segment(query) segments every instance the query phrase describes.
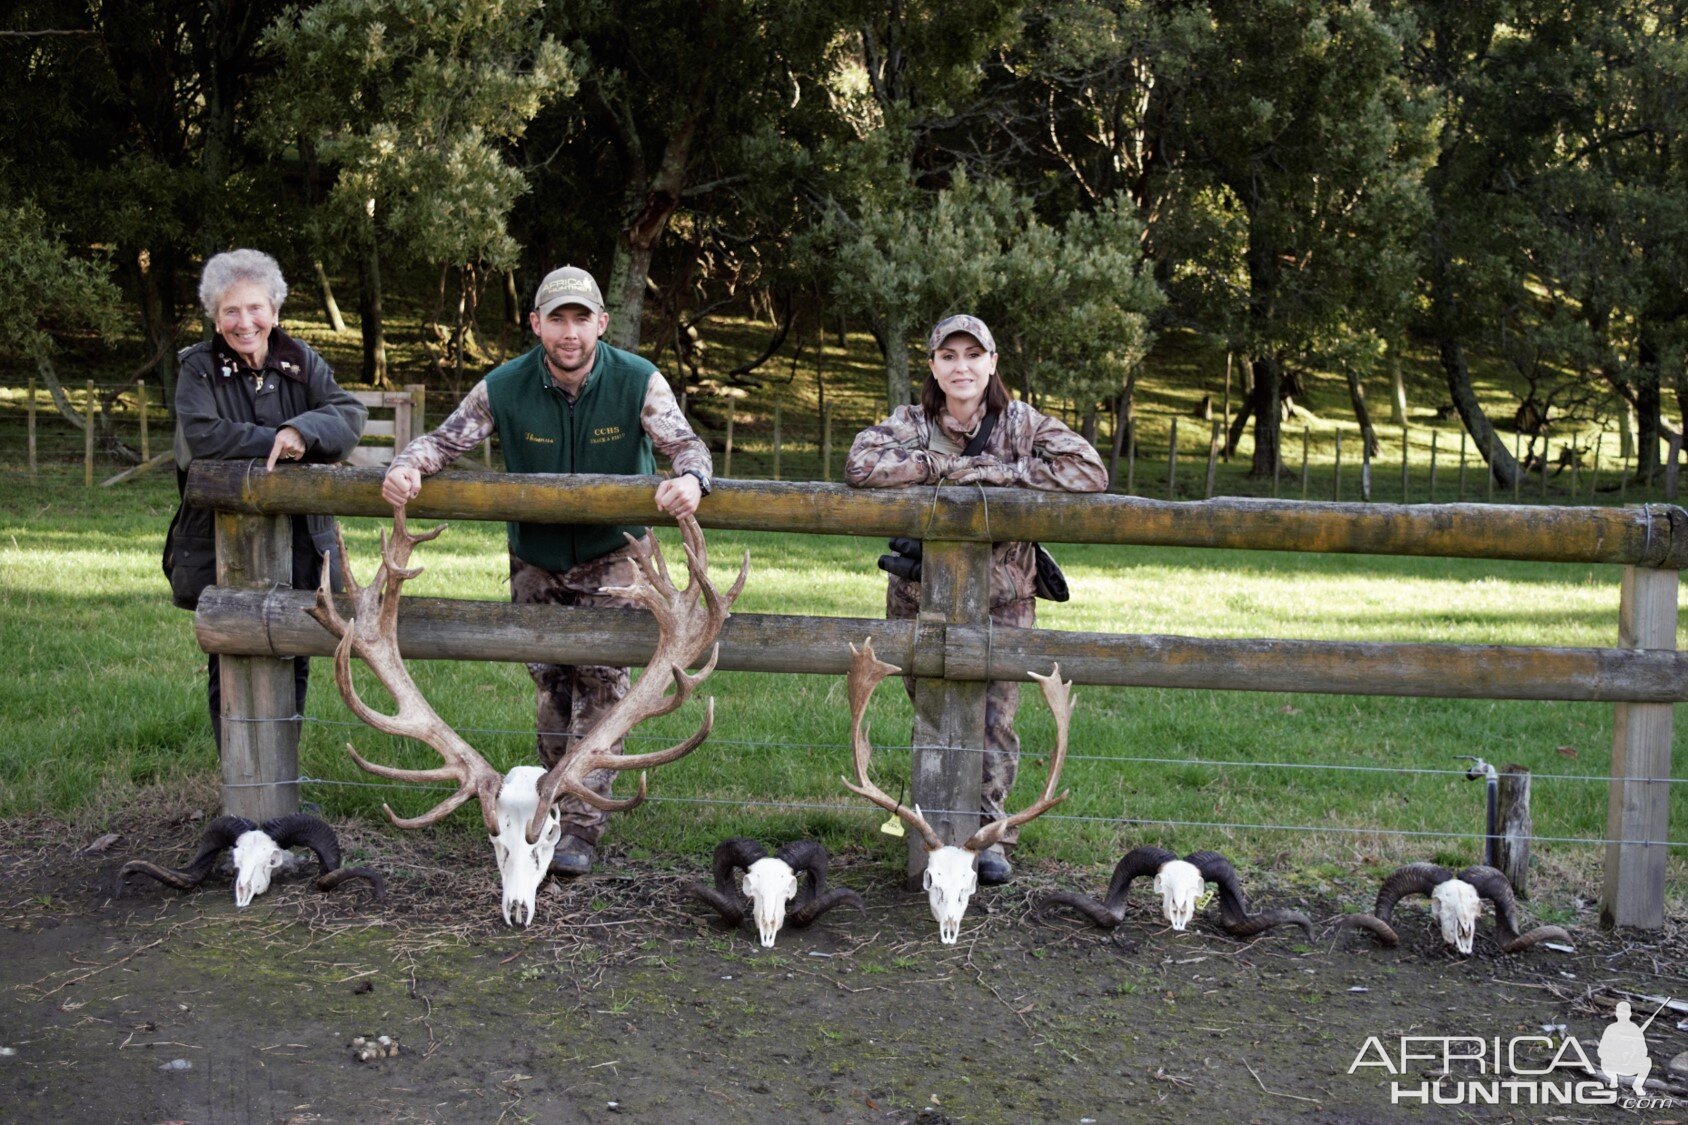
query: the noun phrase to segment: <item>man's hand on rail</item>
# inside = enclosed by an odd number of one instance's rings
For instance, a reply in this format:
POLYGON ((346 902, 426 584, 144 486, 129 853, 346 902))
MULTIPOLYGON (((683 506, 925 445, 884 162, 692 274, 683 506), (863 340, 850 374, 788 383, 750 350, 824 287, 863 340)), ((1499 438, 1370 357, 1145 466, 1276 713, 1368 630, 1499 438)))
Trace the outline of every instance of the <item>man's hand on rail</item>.
POLYGON ((661 481, 655 492, 655 502, 659 509, 677 518, 694 515, 702 498, 701 485, 695 477, 687 473, 661 481))
POLYGON ((300 461, 306 451, 305 441, 298 430, 290 426, 282 426, 277 432, 266 465, 266 470, 273 470, 278 460, 300 461))
POLYGON ((422 478, 420 472, 414 468, 406 466, 394 466, 388 470, 384 478, 381 491, 384 499, 395 507, 401 507, 419 493, 422 478))

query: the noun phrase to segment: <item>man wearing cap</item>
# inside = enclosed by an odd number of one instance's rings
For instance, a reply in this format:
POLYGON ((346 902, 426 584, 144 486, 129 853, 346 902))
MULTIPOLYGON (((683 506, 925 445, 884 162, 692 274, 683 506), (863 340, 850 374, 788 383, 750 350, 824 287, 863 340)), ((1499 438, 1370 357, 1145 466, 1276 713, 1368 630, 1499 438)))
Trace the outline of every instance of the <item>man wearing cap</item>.
MULTIPOLYGON (((497 432, 509 473, 654 474, 653 449, 670 459, 675 473, 654 491, 657 508, 677 517, 693 514, 711 486, 712 462, 708 449, 689 426, 664 378, 648 360, 600 341, 609 321, 597 283, 584 269, 565 267, 548 273, 537 289, 529 322, 539 342, 532 350, 490 371, 441 425, 397 453, 383 481, 382 496, 397 508, 416 496, 423 480, 497 432)), ((605 593, 605 588, 634 585, 638 571, 624 533, 643 540, 647 527, 508 523, 511 599, 515 603, 636 608, 633 600, 605 593)), ((625 695, 630 682, 626 668, 529 664, 537 695, 537 740, 539 764, 550 769, 597 718, 625 695)), ((570 795, 557 802, 565 831, 552 862, 552 872, 573 875, 589 873, 608 814, 570 795)), ((586 779, 595 792, 608 797, 615 771, 599 770, 586 779)))

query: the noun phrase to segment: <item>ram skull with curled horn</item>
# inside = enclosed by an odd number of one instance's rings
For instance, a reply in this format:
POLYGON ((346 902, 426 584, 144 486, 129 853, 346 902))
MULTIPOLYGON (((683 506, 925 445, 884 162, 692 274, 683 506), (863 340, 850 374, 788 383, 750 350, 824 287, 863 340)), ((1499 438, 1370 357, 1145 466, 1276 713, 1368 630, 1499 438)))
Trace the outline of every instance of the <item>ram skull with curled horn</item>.
POLYGON ((1130 886, 1139 877, 1154 875, 1153 891, 1161 897, 1162 913, 1175 931, 1184 931, 1193 917, 1206 883, 1213 882, 1219 890, 1221 926, 1232 936, 1250 937, 1281 924, 1299 926, 1310 941, 1312 934, 1311 920, 1302 912, 1283 908, 1249 915, 1247 901, 1234 868, 1228 858, 1214 851, 1197 851, 1180 860, 1171 852, 1154 846, 1142 846, 1129 851, 1115 867, 1104 902, 1068 890, 1055 892, 1042 899, 1040 911, 1059 904, 1074 908, 1100 927, 1111 929, 1122 923, 1130 886))
POLYGON ((340 640, 335 653, 336 682, 348 707, 366 724, 384 733, 413 738, 433 748, 444 761, 437 769, 406 769, 369 762, 348 744, 347 751, 361 769, 381 777, 411 782, 457 782, 458 790, 426 813, 405 819, 384 806, 391 821, 401 828, 421 828, 438 822, 473 797, 478 800, 500 870, 503 914, 507 924, 525 926, 533 920, 536 896, 563 830, 554 804, 565 792, 608 812, 631 809, 646 799, 648 778, 641 771, 637 795, 621 800, 598 796, 585 781, 594 770, 643 770, 670 763, 698 747, 713 729, 714 699, 707 699, 703 723, 691 737, 667 749, 641 754, 614 754, 614 745, 641 721, 677 710, 714 668, 718 652, 717 637, 749 573, 748 550, 734 585, 722 596, 708 578, 706 544, 700 527, 691 516, 679 520, 690 583, 684 591, 673 586, 661 549, 629 536, 640 575, 632 585, 608 590, 642 604, 658 622, 659 641, 645 671, 627 693, 590 728, 552 769, 518 765, 501 775, 432 708, 406 669, 397 641, 398 605, 403 584, 423 571, 407 567, 413 545, 435 539, 447 525, 414 535, 407 532, 403 507, 397 507, 391 537, 382 534, 382 563, 369 586, 359 586, 347 565, 345 578, 354 612, 350 622, 342 618, 327 585, 327 567, 311 615, 340 640), (352 683, 351 656, 357 654, 395 701, 395 714, 378 713, 361 700, 352 683), (708 649, 711 655, 697 673, 686 672, 708 649))
POLYGON ((217 816, 202 833, 197 853, 184 869, 169 869, 142 859, 126 862, 118 874, 116 889, 121 896, 131 875, 145 874, 178 890, 198 888, 211 873, 221 852, 231 849, 235 876, 233 887, 235 906, 242 909, 269 889, 272 879, 285 863, 291 846, 308 847, 317 857, 320 872, 312 884, 318 890, 328 892, 354 878, 370 882, 376 902, 384 898, 384 878, 371 867, 341 867, 342 853, 334 828, 318 817, 300 813, 265 820, 261 825, 236 815, 217 816))
POLYGON ((1071 684, 1061 681, 1058 663, 1049 676, 1028 673, 1039 683, 1056 722, 1056 745, 1051 756, 1044 794, 1023 812, 983 824, 963 845, 945 845, 917 807, 907 807, 889 797, 868 778, 867 767, 872 754, 864 716, 868 703, 881 680, 902 670, 875 657, 869 637, 859 650, 852 644, 852 665, 847 679, 852 711, 851 731, 857 784, 841 778, 848 789, 898 816, 920 834, 928 855, 922 882, 943 943, 954 944, 968 903, 977 886, 977 855, 1000 841, 1008 830, 1028 822, 1068 798, 1069 791, 1054 794, 1064 765, 1072 707, 1071 684))
POLYGON ((1338 928, 1361 927, 1373 933, 1384 946, 1395 947, 1400 939, 1393 925, 1393 909, 1401 898, 1420 893, 1430 897, 1432 916, 1438 922, 1443 940, 1464 956, 1473 953, 1476 925, 1485 898, 1494 904, 1496 918, 1495 941, 1502 953, 1515 953, 1546 940, 1572 941, 1563 928, 1547 924, 1520 935, 1516 901, 1506 874, 1491 866, 1473 865, 1455 875, 1446 868, 1425 861, 1404 865, 1384 879, 1371 914, 1348 914, 1341 919, 1338 928))
POLYGON ((858 891, 826 886, 829 857, 823 845, 810 839, 783 843, 772 858, 760 842, 744 837, 729 837, 716 846, 713 857, 714 887, 690 881, 684 886, 693 897, 715 909, 730 925, 737 927, 745 917, 744 900, 748 897, 762 947, 773 947, 778 931, 787 923, 798 928, 807 927, 832 908, 846 904, 865 909, 858 891), (735 872, 745 873, 735 885, 735 872), (796 901, 788 914, 787 904, 796 901), (807 885, 800 877, 807 872, 807 885))

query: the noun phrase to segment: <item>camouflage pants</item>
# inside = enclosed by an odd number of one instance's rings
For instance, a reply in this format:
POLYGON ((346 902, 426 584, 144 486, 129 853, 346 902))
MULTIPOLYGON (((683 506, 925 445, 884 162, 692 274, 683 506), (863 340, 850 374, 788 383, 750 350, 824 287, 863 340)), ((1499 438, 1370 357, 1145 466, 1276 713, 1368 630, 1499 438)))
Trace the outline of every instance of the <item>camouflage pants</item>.
MULTIPOLYGON (((527 667, 536 687, 537 756, 541 767, 553 767, 598 719, 627 694, 631 681, 626 667, 532 664, 527 667)), ((510 556, 511 601, 518 604, 636 608, 635 601, 603 592, 605 587, 632 585, 638 573, 630 546, 581 564, 565 572, 554 572, 510 556)), ((596 845, 606 825, 608 814, 573 796, 564 796, 557 804, 565 833, 596 845)), ((617 771, 602 768, 587 775, 586 784, 594 793, 608 797, 617 771)), ((620 740, 611 749, 615 755, 624 752, 620 740)))
MULTIPOLYGON (((982 823, 1005 819, 1005 804, 1017 775, 1020 741, 1013 725, 1019 702, 1021 683, 1013 681, 990 681, 986 688, 984 745, 982 760, 980 813, 982 823)), ((887 589, 887 617, 891 619, 914 619, 918 614, 919 586, 894 580, 887 589)), ((990 617, 993 624, 1010 627, 1032 627, 1035 623, 1035 599, 1027 598, 991 607, 990 617)), ((1005 848, 1011 848, 1017 843, 1018 829, 1014 828, 1004 834, 1002 842, 1005 848)), ((914 693, 914 678, 904 677, 904 686, 912 701, 914 693)))

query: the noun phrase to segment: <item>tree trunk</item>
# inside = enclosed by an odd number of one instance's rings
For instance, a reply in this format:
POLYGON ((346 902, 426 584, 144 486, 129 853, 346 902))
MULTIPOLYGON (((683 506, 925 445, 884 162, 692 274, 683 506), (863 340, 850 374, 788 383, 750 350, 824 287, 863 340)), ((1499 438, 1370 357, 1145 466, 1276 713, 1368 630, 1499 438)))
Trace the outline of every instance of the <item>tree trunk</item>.
POLYGON ((694 91, 693 108, 667 142, 656 173, 633 200, 635 219, 622 230, 616 242, 605 300, 610 321, 606 336, 611 345, 633 351, 639 344, 649 268, 657 245, 678 203, 686 180, 691 149, 698 136, 706 107, 704 86, 700 80, 694 91))
POLYGON ((1644 324, 1638 340, 1638 368, 1635 382, 1638 437, 1636 470, 1638 479, 1650 479, 1660 466, 1659 447, 1661 435, 1661 388, 1659 351, 1652 334, 1644 324))
POLYGON ((902 405, 914 402, 913 398, 906 340, 907 324, 899 318, 887 316, 874 321, 873 332, 884 356, 887 384, 887 414, 902 405))
POLYGON ((1484 413, 1475 393, 1463 350, 1457 341, 1444 339, 1439 344, 1439 353, 1447 379, 1451 398, 1480 455, 1484 458, 1496 483, 1504 488, 1512 487, 1520 476, 1520 467, 1484 413))
POLYGON ((1236 357, 1241 370, 1243 386, 1240 407, 1231 420, 1224 451, 1227 459, 1235 455, 1241 439, 1253 414, 1253 390, 1255 382, 1252 359, 1245 353, 1237 352, 1236 357))
POLYGON ((363 357, 362 378, 374 387, 390 388, 383 329, 379 251, 377 244, 372 238, 359 259, 360 294, 359 299, 363 357))
POLYGON ((156 257, 153 248, 142 247, 135 253, 134 260, 139 293, 143 334, 151 351, 162 354, 158 367, 159 378, 166 403, 173 403, 178 370, 174 336, 175 316, 173 297, 174 288, 173 251, 168 247, 158 247, 156 257))
POLYGON ((337 333, 346 332, 346 325, 338 305, 328 276, 321 258, 313 258, 312 262, 325 312, 329 320, 331 328, 337 333))
POLYGON ((1399 355, 1390 354, 1390 367, 1392 387, 1391 412, 1391 423, 1397 426, 1405 425, 1407 421, 1407 400, 1399 355))
POLYGON ((1277 354, 1268 352, 1251 357, 1254 371, 1254 389, 1249 408, 1255 417, 1255 446, 1249 474, 1255 478, 1270 478, 1278 465, 1281 427, 1280 394, 1282 372, 1277 354))
MULTIPOLYGON (((1369 410, 1366 402, 1363 384, 1356 369, 1349 365, 1346 374, 1346 379, 1355 416, 1361 430, 1365 454, 1376 457, 1380 450, 1380 443, 1369 415, 1369 410)), ((1395 385, 1398 392, 1400 387, 1398 359, 1391 364, 1395 369, 1395 385)), ((1397 401, 1403 401, 1397 394, 1397 401)))

